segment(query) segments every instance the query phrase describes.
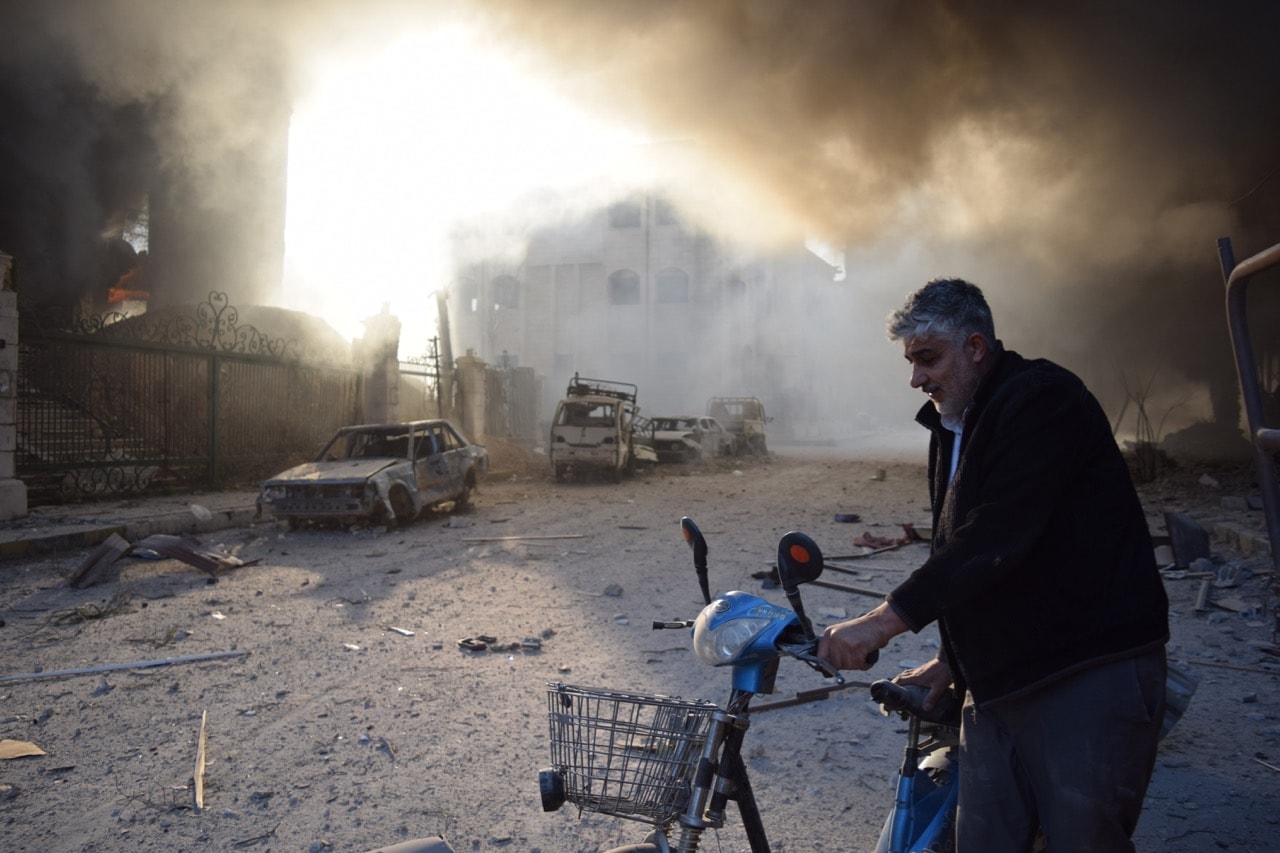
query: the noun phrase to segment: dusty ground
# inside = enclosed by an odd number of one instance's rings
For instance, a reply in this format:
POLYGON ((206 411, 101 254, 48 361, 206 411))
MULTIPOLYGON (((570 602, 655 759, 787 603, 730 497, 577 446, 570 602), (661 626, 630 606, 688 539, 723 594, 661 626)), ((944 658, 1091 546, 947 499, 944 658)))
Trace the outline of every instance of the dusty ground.
MULTIPOLYGON (((457 850, 589 851, 640 838, 644 827, 630 821, 539 808, 537 770, 548 763, 545 685, 548 681, 718 699, 727 692, 727 674, 698 664, 682 631, 651 632, 651 619, 693 617, 700 600, 688 550, 677 532, 680 515, 696 518, 710 540, 712 589, 761 589, 758 579, 786 529, 809 531, 829 556, 852 556, 857 534, 898 537, 903 523, 925 522, 923 470, 915 463, 887 457, 859 459, 826 451, 781 448, 771 460, 656 469, 621 484, 553 484, 537 458, 527 467, 508 457, 465 517, 436 514, 392 532, 365 529, 289 531, 269 522, 204 537, 204 543, 259 562, 210 578, 179 562, 131 561, 116 583, 77 592, 60 585, 84 554, 0 565, 0 655, 6 677, 238 651, 219 660, 0 681, 0 738, 33 743, 46 754, 0 761, 0 836, 6 849, 78 851, 359 850, 442 832, 457 850), (193 811, 192 781, 202 716, 207 714, 203 812, 193 811), (463 651, 455 641, 480 634, 498 640, 486 651, 463 651), (506 648, 527 638, 541 639, 540 652, 506 648), (834 513, 857 513, 860 523, 835 523, 834 513)), ((1280 806, 1280 662, 1266 650, 1270 625, 1249 609, 1267 585, 1270 560, 1215 544, 1215 564, 1254 573, 1238 587, 1214 590, 1215 599, 1244 601, 1246 613, 1219 608, 1194 612, 1200 579, 1170 574, 1174 656, 1201 680, 1190 707, 1164 743, 1137 841, 1144 851, 1275 850, 1280 806)), ((856 687, 818 703, 760 714, 748 736, 749 768, 775 847, 792 852, 870 850, 884 815, 903 741, 901 723, 882 717, 856 687)), ((1258 526, 1257 512, 1222 510, 1221 500, 1251 492, 1248 472, 1195 470, 1167 476, 1142 492, 1157 531, 1167 510, 1258 526)), ((925 546, 911 545, 856 561, 860 575, 828 574, 827 579, 887 590, 923 557, 925 546)), ((807 610, 821 625, 870 607, 870 598, 815 587, 806 593, 807 610)), ((936 640, 928 633, 896 639, 871 675, 889 676, 932 655, 936 640)), ((777 699, 823 683, 806 667, 784 661, 777 699)), ((730 826, 710 840, 709 850, 743 850, 742 833, 730 826)))

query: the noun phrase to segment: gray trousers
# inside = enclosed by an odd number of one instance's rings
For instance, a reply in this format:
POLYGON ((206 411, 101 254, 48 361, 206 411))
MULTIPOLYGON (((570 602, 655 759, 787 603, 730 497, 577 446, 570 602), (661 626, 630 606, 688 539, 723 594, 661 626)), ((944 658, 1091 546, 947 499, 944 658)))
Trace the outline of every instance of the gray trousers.
POLYGON ((1155 759, 1165 700, 1166 660, 1163 648, 1157 651, 1087 669, 1028 694, 979 709, 966 696, 961 729, 960 785, 957 824, 957 853, 1027 853, 1038 827, 1043 827, 1050 853, 1130 853, 1135 849, 1130 838, 1137 824, 1155 759))

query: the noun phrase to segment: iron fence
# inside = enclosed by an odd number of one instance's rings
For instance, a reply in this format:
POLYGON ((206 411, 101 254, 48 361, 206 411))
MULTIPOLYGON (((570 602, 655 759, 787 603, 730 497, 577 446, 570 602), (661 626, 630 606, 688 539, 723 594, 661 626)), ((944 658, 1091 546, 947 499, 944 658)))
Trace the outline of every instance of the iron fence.
POLYGON ((251 483, 311 456, 337 427, 359 421, 362 387, 359 369, 324 358, 306 341, 288 337, 271 338, 253 326, 238 323, 239 314, 224 294, 214 293, 191 314, 96 317, 74 329, 51 332, 24 327, 19 352, 15 473, 27 486, 30 505, 66 502, 131 492, 229 487, 251 483))

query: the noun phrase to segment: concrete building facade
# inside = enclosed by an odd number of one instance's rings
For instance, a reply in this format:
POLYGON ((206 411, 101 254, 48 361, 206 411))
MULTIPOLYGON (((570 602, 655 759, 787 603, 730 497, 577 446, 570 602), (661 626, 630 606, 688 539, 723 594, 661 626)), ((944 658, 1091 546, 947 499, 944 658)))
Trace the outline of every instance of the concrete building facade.
POLYGON ((751 395, 784 408, 798 381, 795 375, 807 358, 803 314, 812 307, 806 294, 830 290, 836 269, 805 249, 767 256, 747 252, 684 223, 677 210, 659 196, 642 195, 593 212, 571 223, 531 229, 522 255, 512 259, 483 258, 461 266, 446 299, 454 351, 470 349, 489 364, 532 367, 544 375, 544 417, 548 417, 573 374, 637 384, 644 414, 701 414, 710 396, 751 395))

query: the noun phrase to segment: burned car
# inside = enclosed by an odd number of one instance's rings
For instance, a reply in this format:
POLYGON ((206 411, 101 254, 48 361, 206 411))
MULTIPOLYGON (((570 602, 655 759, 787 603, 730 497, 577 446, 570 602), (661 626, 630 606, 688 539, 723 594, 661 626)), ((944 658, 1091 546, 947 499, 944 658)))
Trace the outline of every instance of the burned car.
POLYGON ((348 426, 338 430, 314 461, 295 466, 261 483, 259 507, 297 528, 303 521, 331 521, 346 525, 358 522, 384 523, 389 526, 412 521, 426 509, 450 501, 456 509, 465 507, 489 467, 487 449, 468 440, 449 420, 437 419, 410 422, 348 426))
POLYGON ((711 416, 654 417, 654 446, 660 460, 666 462, 693 462, 705 457, 736 454, 738 439, 711 416))

